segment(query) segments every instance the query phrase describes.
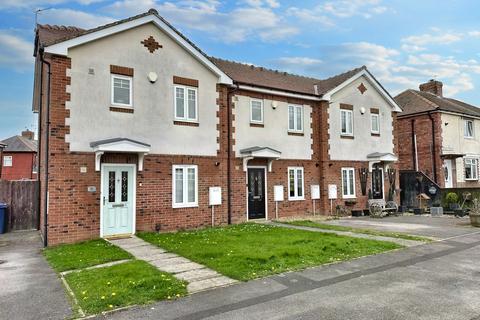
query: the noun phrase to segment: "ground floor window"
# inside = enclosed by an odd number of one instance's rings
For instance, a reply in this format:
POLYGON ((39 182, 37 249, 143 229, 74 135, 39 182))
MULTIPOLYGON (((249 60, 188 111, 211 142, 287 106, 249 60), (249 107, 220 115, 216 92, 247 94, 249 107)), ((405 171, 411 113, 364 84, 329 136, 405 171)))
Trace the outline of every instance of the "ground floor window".
POLYGON ((478 159, 474 158, 465 158, 465 180, 478 180, 478 159))
POLYGON ((288 173, 289 185, 288 183, 289 191, 289 200, 303 200, 304 198, 304 174, 303 167, 289 167, 288 169, 288 173))
POLYGON ((172 194, 173 198, 173 208, 187 207, 191 207, 198 206, 198 170, 196 165, 174 165, 173 168, 172 179, 173 177, 173 190, 172 194))
POLYGON ((354 198, 355 196, 355 172, 354 168, 342 168, 342 192, 343 198, 354 198))

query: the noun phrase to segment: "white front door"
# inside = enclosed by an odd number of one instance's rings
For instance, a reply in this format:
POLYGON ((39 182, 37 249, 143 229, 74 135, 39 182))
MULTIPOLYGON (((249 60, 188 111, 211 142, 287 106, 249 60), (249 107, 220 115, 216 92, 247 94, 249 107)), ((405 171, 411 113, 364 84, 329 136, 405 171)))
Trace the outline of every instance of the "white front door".
POLYGON ((135 203, 135 195, 134 191, 135 181, 135 165, 116 165, 104 164, 102 167, 102 200, 101 235, 104 237, 115 235, 134 234, 135 219, 134 215, 135 203))
POLYGON ((453 187, 452 172, 452 160, 448 159, 444 160, 444 168, 445 184, 445 188, 451 188, 453 187))

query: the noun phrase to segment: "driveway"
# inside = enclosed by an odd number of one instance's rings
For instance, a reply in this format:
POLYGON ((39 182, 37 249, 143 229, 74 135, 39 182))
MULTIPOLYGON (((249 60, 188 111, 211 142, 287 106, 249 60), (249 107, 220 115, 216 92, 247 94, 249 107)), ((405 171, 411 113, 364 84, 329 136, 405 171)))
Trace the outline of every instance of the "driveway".
MULTIPOLYGON (((448 240, 438 241, 405 249, 345 262, 318 267, 298 272, 293 272, 206 292, 196 294, 174 301, 163 301, 150 306, 136 308, 98 317, 100 319, 286 319, 429 319, 476 320, 480 318, 480 229, 452 225, 453 221, 442 227, 443 220, 431 228, 438 230, 421 234, 432 236, 458 236, 448 240)), ((398 223, 425 225, 429 220, 406 220, 398 219, 398 223)))
POLYGON ((55 273, 47 264, 41 253, 42 244, 38 231, 30 231, 28 232, 17 232, 0 235, 0 319, 20 319, 24 320, 31 319, 64 319, 72 314, 62 283, 55 273))

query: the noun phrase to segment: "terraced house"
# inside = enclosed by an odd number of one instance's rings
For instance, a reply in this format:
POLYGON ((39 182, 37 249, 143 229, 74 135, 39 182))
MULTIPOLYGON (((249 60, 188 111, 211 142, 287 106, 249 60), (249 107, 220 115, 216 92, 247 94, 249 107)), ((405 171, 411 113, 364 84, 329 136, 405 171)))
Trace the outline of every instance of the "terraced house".
POLYGON ((35 44, 36 67, 34 111, 40 113, 40 169, 43 233, 49 244, 136 233, 137 230, 173 230, 306 214, 328 214, 338 205, 355 210, 366 209, 368 198, 384 201, 397 195, 396 168, 396 115, 401 109, 366 68, 362 67, 324 80, 305 77, 210 57, 175 29, 154 10, 91 30, 39 24, 35 44), (214 208, 209 204, 216 198, 214 208))

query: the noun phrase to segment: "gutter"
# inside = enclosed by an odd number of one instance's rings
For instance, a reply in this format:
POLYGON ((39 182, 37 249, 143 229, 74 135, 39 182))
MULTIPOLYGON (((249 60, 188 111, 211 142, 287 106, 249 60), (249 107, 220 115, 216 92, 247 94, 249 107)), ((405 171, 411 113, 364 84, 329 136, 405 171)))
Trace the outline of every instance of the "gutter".
POLYGON ((430 111, 428 114, 428 115, 431 121, 432 131, 432 146, 433 164, 433 172, 434 182, 438 184, 437 178, 437 174, 436 169, 437 169, 436 156, 436 148, 435 133, 435 129, 434 120, 432 115, 430 111))
POLYGON ((232 126, 231 122, 232 116, 232 95, 239 89, 239 85, 235 85, 232 89, 228 88, 227 91, 227 150, 228 154, 227 155, 227 203, 228 201, 227 223, 229 226, 232 222, 232 215, 231 211, 232 209, 232 201, 231 174, 231 164, 232 156, 231 158, 232 148, 231 144, 232 136, 231 138, 232 130, 232 126))
MULTIPOLYGON (((42 64, 42 76, 40 104, 40 115, 42 114, 43 100, 43 64, 47 65, 48 69, 47 78, 47 88, 46 109, 46 113, 45 148, 45 180, 44 203, 44 230, 43 243, 46 248, 48 244, 48 206, 48 189, 49 167, 49 146, 50 124, 50 92, 51 64, 44 59, 44 49, 41 47, 39 51, 42 64)), ((40 140, 38 145, 41 145, 40 140)), ((40 133, 41 131, 41 125, 40 128, 40 133)), ((39 138, 41 135, 39 133, 39 138)), ((40 169, 39 174, 40 176, 40 169)))

